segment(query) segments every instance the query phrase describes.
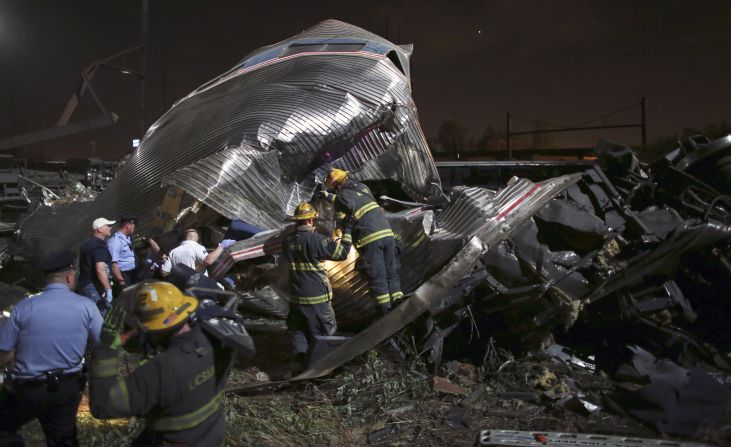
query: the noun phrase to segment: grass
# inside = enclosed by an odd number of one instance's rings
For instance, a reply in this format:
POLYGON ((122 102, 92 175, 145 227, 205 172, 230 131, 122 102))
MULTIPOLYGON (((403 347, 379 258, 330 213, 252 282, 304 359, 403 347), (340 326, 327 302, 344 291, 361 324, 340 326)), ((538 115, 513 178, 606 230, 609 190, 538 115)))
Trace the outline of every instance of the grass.
POLYGON ((348 371, 338 376, 334 383, 339 383, 336 389, 335 396, 339 413, 349 418, 351 424, 355 422, 367 423, 369 418, 376 417, 385 411, 396 408, 412 400, 425 394, 429 391, 427 382, 424 378, 409 371, 389 369, 376 351, 370 351, 367 355, 366 363, 360 371, 348 371))
MULTIPOLYGON (((376 351, 371 351, 331 378, 295 384, 288 388, 243 396, 228 393, 225 402, 226 430, 226 444, 231 447, 248 446, 348 446, 365 444, 367 434, 384 427, 384 423, 389 419, 388 411, 410 404, 431 393, 425 376, 389 365, 376 351)), ((96 447, 127 447, 144 428, 144 421, 135 418, 107 420, 96 419, 88 412, 88 403, 83 399, 77 418, 80 445, 96 447)), ((29 447, 45 445, 40 425, 35 421, 24 427, 21 431, 29 447)), ((238 382, 251 380, 249 372, 234 370, 229 384, 233 386, 238 382)))
POLYGON ((243 397, 228 395, 226 403, 226 443, 231 446, 261 446, 350 445, 355 444, 355 434, 350 431, 328 399, 324 395, 321 401, 297 398, 289 392, 271 396, 243 397))
POLYGON ((231 446, 307 446, 312 445, 345 446, 365 444, 367 433, 382 428, 387 416, 387 411, 404 405, 429 392, 427 382, 423 377, 399 368, 390 368, 377 352, 371 351, 361 359, 362 365, 344 370, 331 379, 297 385, 300 389, 289 389, 264 395, 244 396, 228 395, 226 403, 227 444, 231 446))
POLYGON ((99 447, 126 447, 131 445, 131 443, 144 428, 144 422, 136 418, 103 420, 97 419, 87 412, 80 412, 77 416, 77 423, 79 434, 80 445, 84 446, 99 447))

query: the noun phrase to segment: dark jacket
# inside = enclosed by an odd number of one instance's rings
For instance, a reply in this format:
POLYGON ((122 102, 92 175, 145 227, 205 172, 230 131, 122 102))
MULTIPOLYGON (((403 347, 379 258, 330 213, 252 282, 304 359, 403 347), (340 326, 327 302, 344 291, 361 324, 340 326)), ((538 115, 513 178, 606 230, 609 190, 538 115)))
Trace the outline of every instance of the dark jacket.
POLYGON ((224 444, 225 421, 223 407, 223 389, 233 358, 232 351, 209 339, 197 325, 191 331, 172 337, 166 349, 125 377, 119 374, 119 358, 116 350, 103 346, 97 346, 93 352, 90 379, 90 405, 92 414, 98 418, 114 418, 135 416, 147 418, 147 429, 156 433, 154 444, 169 443, 196 446, 220 446, 224 444))
POLYGON ((393 233, 383 210, 378 204, 367 186, 362 183, 348 179, 344 183, 337 194, 330 194, 326 196, 334 204, 336 212, 341 212, 353 217, 353 227, 352 234, 356 249, 385 237, 395 237, 393 233))
POLYGON ((95 237, 91 237, 84 242, 80 247, 78 288, 81 288, 93 282, 97 287, 97 289, 103 291, 103 288, 97 277, 96 266, 96 262, 104 262, 107 266, 107 277, 111 271, 112 258, 105 241, 95 237))
POLYGON ((290 291, 294 298, 300 304, 317 304, 329 301, 332 297, 332 292, 324 267, 320 261, 329 260, 343 260, 348 256, 352 243, 350 228, 343 229, 343 236, 339 241, 335 241, 313 231, 312 227, 305 225, 300 225, 295 232, 286 239, 283 245, 283 253, 286 260, 289 264, 289 277, 290 291))

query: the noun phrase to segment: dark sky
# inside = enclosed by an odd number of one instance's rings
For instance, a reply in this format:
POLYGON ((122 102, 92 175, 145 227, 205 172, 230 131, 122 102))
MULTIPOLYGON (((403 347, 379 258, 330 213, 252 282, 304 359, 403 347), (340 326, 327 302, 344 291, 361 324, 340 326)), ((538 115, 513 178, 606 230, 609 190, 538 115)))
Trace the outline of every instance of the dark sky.
MULTIPOLYGON (((574 125, 648 97, 649 140, 690 127, 731 120, 731 1, 609 0, 382 1, 224 1, 150 0, 149 116, 150 124, 175 100, 232 66, 251 50, 289 37, 325 19, 334 18, 358 25, 398 43, 414 43, 413 92, 426 135, 434 136, 440 122, 455 115, 477 137, 487 125, 504 129, 506 109, 522 117, 539 118, 561 125, 574 125)), ((141 2, 133 0, 54 1, 26 0, 0 0, 0 138, 53 125, 76 85, 83 66, 139 43, 141 2)), ((106 108, 120 115, 119 125, 28 147, 28 154, 43 152, 48 159, 90 155, 93 144, 97 155, 113 158, 124 153, 137 133, 139 114, 139 86, 132 78, 105 71, 94 78, 94 85, 106 108)), ((599 131, 553 137, 555 145, 588 146, 601 137, 628 144, 639 144, 639 131, 599 131)), ((83 100, 75 119, 93 116, 94 110, 90 97, 83 100)), ((614 118, 606 124, 640 120, 638 108, 614 118)), ((514 128, 530 129, 533 124, 515 120, 514 128)))

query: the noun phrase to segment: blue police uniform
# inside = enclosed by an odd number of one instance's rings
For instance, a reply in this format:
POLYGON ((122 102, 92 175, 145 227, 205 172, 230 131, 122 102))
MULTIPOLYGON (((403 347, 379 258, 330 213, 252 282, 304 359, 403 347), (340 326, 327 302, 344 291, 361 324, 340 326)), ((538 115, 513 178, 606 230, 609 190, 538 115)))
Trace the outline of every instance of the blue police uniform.
MULTIPOLYGON (((34 417, 38 418, 44 430, 48 445, 76 445, 76 414, 81 395, 83 358, 88 341, 98 342, 102 323, 102 318, 96 305, 90 300, 69 290, 66 284, 50 282, 40 294, 26 298, 18 303, 0 329, 0 351, 8 352, 15 349, 15 363, 11 371, 15 391, 0 402, 0 446, 23 440, 15 432, 34 417)), ((45 263, 46 273, 71 269, 67 261, 76 257, 71 253, 60 257, 52 257, 50 261, 45 263)))
POLYGON ((45 371, 60 370, 64 373, 80 372, 88 338, 98 341, 102 322, 102 318, 98 309, 89 299, 70 291, 66 285, 53 283, 46 286, 43 292, 20 301, 13 310, 8 321, 0 330, 0 351, 9 351, 15 348, 15 365, 11 372, 14 379, 45 379, 45 371))
POLYGON ((135 261, 135 256, 132 238, 118 231, 106 242, 110 253, 112 262, 117 263, 121 271, 128 286, 132 284, 133 280, 133 274, 136 266, 135 261))
POLYGON ((383 210, 377 203, 368 187, 362 183, 347 179, 341 186, 337 194, 324 193, 325 199, 334 204, 336 212, 342 212, 353 217, 353 240, 359 254, 357 267, 367 278, 369 285, 369 291, 374 300, 378 303, 384 313, 390 310, 392 303, 396 302, 403 297, 400 283, 398 250, 394 235, 383 210))
POLYGON ((336 241, 314 232, 314 228, 308 225, 300 225, 294 233, 288 237, 283 245, 283 254, 289 265, 289 283, 293 301, 287 321, 289 329, 293 331, 292 343, 295 354, 307 353, 309 341, 315 335, 333 335, 337 328, 334 312, 330 303, 332 292, 322 261, 327 260, 342 260, 347 257, 351 247, 352 241, 350 228, 344 228, 342 239, 336 241))

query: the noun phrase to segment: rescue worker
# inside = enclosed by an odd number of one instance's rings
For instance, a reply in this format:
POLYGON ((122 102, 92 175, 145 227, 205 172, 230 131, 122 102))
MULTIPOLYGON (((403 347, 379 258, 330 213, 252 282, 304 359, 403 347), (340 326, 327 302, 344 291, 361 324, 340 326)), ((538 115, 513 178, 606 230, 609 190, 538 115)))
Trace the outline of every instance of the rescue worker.
POLYGON ((236 242, 232 240, 225 240, 220 243, 217 248, 209 253, 205 247, 199 243, 200 237, 198 231, 194 228, 188 228, 185 233, 185 238, 178 247, 170 251, 169 257, 163 263, 161 267, 161 272, 163 276, 167 276, 176 264, 183 264, 207 276, 207 268, 215 263, 222 253, 224 249, 236 242))
POLYGON ((93 234, 80 247, 78 290, 81 294, 91 299, 101 308, 110 307, 113 296, 110 279, 111 273, 111 257, 105 240, 111 236, 111 226, 116 222, 103 218, 96 218, 92 224, 93 234), (100 302, 103 296, 104 301, 100 302))
POLYGON ((0 368, 13 360, 11 351, 15 350, 14 357, 15 362, 10 372, 12 379, 12 390, 5 390, 5 398, 0 401, 0 445, 23 446, 23 439, 16 433, 24 424, 37 417, 40 423, 49 446, 78 446, 76 417, 84 381, 82 370, 85 350, 89 339, 98 342, 103 319, 95 304, 87 298, 72 292, 75 285, 75 255, 71 252, 62 252, 50 256, 37 265, 45 274, 46 287, 40 294, 24 298, 14 308, 9 318, 0 329, 0 368))
POLYGON ((302 202, 297 207, 294 215, 290 219, 298 224, 296 231, 287 238, 283 244, 283 254, 289 265, 289 286, 293 300, 287 322, 288 328, 293 331, 292 342, 294 362, 303 364, 311 341, 314 335, 333 335, 337 328, 334 312, 331 305, 332 290, 321 261, 328 260, 344 260, 348 255, 352 244, 350 224, 345 222, 342 237, 337 241, 315 232, 314 221, 318 214, 316 209, 309 202, 302 202))
POLYGON ((112 259, 112 272, 116 287, 115 293, 119 293, 124 288, 134 283, 133 276, 136 266, 135 254, 133 242, 131 237, 134 233, 137 220, 135 216, 129 214, 120 215, 120 226, 118 231, 106 242, 112 259))
POLYGON ((100 342, 92 354, 90 381, 90 406, 92 414, 98 418, 147 417, 146 429, 133 445, 150 445, 221 446, 224 442, 223 388, 233 359, 233 352, 217 340, 212 340, 190 318, 200 304, 196 298, 185 295, 172 284, 164 282, 145 282, 116 299, 112 308, 105 317, 100 342), (120 375, 118 349, 135 333, 135 329, 119 334, 127 314, 123 302, 127 293, 133 294, 134 303, 130 313, 136 318, 136 324, 161 352, 126 376, 120 375))
POLYGON ((329 202, 334 204, 336 213, 341 212, 352 217, 353 225, 352 233, 354 244, 359 253, 358 268, 366 277, 371 295, 384 315, 403 298, 400 284, 398 250, 394 234, 387 220, 383 209, 379 206, 368 187, 362 183, 349 179, 347 171, 334 168, 329 171, 325 184, 325 190, 321 194, 329 202))

